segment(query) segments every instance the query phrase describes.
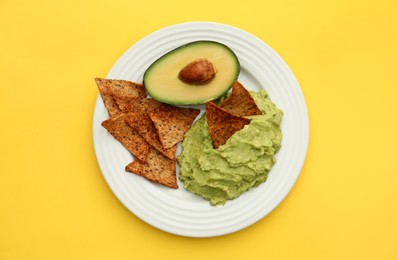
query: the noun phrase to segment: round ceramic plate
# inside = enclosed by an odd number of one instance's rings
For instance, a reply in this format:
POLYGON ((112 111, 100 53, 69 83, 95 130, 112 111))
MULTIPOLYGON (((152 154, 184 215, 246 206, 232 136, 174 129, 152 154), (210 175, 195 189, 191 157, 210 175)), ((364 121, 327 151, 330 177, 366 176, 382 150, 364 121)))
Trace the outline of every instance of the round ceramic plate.
POLYGON ((97 99, 93 121, 93 141, 98 162, 103 175, 111 189, 120 201, 134 214, 147 223, 164 231, 179 235, 193 237, 209 237, 222 235, 238 231, 255 223, 271 212, 287 195, 298 178, 306 156, 309 132, 308 114, 303 94, 297 81, 290 69, 275 51, 258 38, 240 29, 222 24, 206 22, 194 22, 174 25, 155 32, 143 38, 127 50, 116 62, 106 78, 121 79, 142 82, 144 72, 152 62, 165 53, 183 44, 198 40, 213 40, 227 45, 235 52, 240 61, 241 71, 238 79, 247 88, 253 90, 266 89, 274 103, 284 111, 282 126, 283 137, 281 149, 276 156, 277 162, 271 170, 267 181, 243 194, 237 199, 229 201, 223 206, 213 207, 206 200, 185 190, 178 179, 179 189, 174 190, 151 182, 137 175, 125 172, 124 167, 133 160, 133 156, 101 126, 101 122, 107 119, 108 114, 99 95, 97 99))

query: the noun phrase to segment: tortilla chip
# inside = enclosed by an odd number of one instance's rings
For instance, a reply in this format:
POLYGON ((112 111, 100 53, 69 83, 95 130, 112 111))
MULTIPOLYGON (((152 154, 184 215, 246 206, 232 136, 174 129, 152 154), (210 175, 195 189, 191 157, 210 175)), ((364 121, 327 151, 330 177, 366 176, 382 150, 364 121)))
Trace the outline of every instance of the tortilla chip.
POLYGON ((105 79, 96 78, 95 80, 97 85, 104 104, 108 112, 111 117, 117 115, 120 111, 115 101, 112 96, 111 91, 107 88, 106 81, 105 79))
POLYGON ((177 146, 175 145, 168 149, 164 149, 160 141, 155 127, 148 114, 146 113, 132 113, 134 112, 126 114, 125 120, 126 124, 137 131, 145 140, 149 144, 166 156, 167 158, 171 159, 175 159, 176 150, 177 146))
POLYGON ((110 116, 114 116, 119 113, 123 110, 124 103, 129 102, 132 100, 141 99, 147 97, 146 90, 142 84, 130 81, 124 80, 107 79, 101 78, 95 78, 95 80, 106 107, 110 116))
POLYGON ((137 158, 142 161, 146 161, 148 156, 149 146, 146 142, 135 130, 128 126, 125 122, 125 114, 122 113, 118 115, 110 118, 102 122, 101 125, 117 140, 130 152, 137 158))
POLYGON ((246 90, 242 84, 236 80, 233 85, 231 93, 229 97, 220 104, 220 106, 231 113, 235 115, 241 116, 260 115, 262 114, 248 90, 246 90))
POLYGON ((234 115, 212 102, 206 102, 206 114, 209 130, 212 140, 214 148, 217 148, 222 145, 225 144, 229 137, 239 130, 241 130, 245 125, 249 124, 250 120, 246 118, 240 116, 234 115))
POLYGON ((141 98, 143 99, 138 99, 120 100, 116 103, 118 104, 120 109, 125 112, 148 113, 157 109, 163 106, 164 106, 164 104, 160 102, 153 99, 145 98, 141 98))
POLYGON ((172 147, 184 139, 184 135, 190 128, 193 122, 197 116, 200 112, 200 110, 191 108, 185 108, 170 106, 164 106, 164 109, 158 109, 148 114, 156 129, 161 143, 164 149, 168 149, 172 147))
POLYGON ((135 160, 126 166, 125 169, 126 171, 131 172, 144 177, 149 180, 163 185, 172 188, 177 189, 178 187, 176 176, 176 161, 167 158, 156 149, 150 146, 148 157, 145 163, 139 160, 135 160))

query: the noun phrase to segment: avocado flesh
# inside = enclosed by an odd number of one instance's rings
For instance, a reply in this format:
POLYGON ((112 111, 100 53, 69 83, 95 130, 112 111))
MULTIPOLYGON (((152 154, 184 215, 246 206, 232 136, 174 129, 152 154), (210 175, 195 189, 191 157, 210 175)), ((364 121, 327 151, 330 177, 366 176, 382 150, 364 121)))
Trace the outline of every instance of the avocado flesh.
POLYGON ((186 44, 167 53, 158 59, 146 70, 143 80, 146 90, 152 98, 165 103, 176 105, 191 105, 202 104, 208 101, 218 98, 229 90, 238 76, 240 71, 240 66, 236 55, 230 48, 223 44, 212 41, 197 41, 186 44), (205 59, 210 61, 214 67, 216 72, 215 77, 209 83, 202 85, 189 84, 182 81, 178 78, 179 71, 194 60, 205 59))

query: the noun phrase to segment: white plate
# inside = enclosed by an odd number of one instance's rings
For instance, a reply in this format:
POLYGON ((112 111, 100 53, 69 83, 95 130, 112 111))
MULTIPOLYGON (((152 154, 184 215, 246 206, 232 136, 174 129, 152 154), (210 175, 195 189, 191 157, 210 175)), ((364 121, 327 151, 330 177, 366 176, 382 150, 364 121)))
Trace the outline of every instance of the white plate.
POLYGON ((134 214, 147 223, 164 231, 183 236, 198 237, 207 237, 223 235, 240 230, 260 220, 274 209, 287 195, 298 178, 305 159, 308 144, 309 130, 308 115, 304 97, 297 81, 290 69, 275 51, 258 38, 240 29, 222 24, 207 22, 192 22, 170 26, 148 35, 129 48, 116 62, 107 76, 112 79, 123 79, 141 82, 145 71, 151 63, 163 54, 183 44, 198 40, 211 40, 223 43, 233 49, 239 59, 241 67, 239 81, 249 89, 257 90, 265 88, 276 105, 284 111, 282 126, 283 137, 281 149, 276 156, 277 162, 271 170, 267 181, 245 193, 235 200, 229 201, 224 206, 212 207, 209 202, 185 190, 178 180, 179 189, 175 190, 152 183, 141 177, 124 171, 124 167, 134 159, 101 125, 101 122, 109 117, 100 96, 97 97, 93 121, 93 137, 96 156, 103 175, 111 189, 120 201, 134 214))

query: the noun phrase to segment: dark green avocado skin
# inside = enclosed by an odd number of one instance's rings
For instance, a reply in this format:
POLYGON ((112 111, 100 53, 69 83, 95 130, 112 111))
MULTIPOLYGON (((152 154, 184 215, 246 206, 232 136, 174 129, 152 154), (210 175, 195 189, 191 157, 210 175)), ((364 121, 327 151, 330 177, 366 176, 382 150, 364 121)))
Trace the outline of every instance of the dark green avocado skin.
MULTIPOLYGON (((239 75, 241 67, 240 68, 240 63, 236 54, 226 45, 222 43, 216 41, 206 40, 198 40, 200 41, 195 41, 187 43, 176 48, 166 53, 157 59, 148 67, 144 73, 143 78, 143 84, 145 87, 145 82, 148 76, 150 75, 151 69, 156 67, 161 61, 169 56, 174 54, 184 49, 199 45, 214 45, 223 46, 223 48, 229 52, 231 56, 235 59, 236 63, 235 74, 235 79, 237 79, 239 75)), ((167 103, 173 105, 196 105, 204 103, 199 100, 196 102, 183 103, 179 102, 175 102, 171 100, 167 100, 157 97, 156 98, 156 94, 146 88, 147 92, 152 98, 164 103, 167 103)), ((226 94, 230 90, 233 85, 234 81, 233 81, 228 88, 226 88, 224 92, 219 96, 226 94)))

